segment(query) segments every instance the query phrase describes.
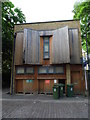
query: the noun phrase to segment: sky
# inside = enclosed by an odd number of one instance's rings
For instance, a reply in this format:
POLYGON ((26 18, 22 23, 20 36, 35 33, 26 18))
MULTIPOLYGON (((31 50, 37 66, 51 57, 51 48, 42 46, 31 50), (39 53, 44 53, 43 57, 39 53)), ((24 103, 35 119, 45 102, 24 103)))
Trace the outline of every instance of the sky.
POLYGON ((21 8, 22 12, 25 14, 26 20, 27 23, 36 22, 54 21, 63 20, 72 20, 73 18, 73 14, 72 12, 74 4, 77 1, 75 0, 10 0, 15 6, 16 7, 21 8))

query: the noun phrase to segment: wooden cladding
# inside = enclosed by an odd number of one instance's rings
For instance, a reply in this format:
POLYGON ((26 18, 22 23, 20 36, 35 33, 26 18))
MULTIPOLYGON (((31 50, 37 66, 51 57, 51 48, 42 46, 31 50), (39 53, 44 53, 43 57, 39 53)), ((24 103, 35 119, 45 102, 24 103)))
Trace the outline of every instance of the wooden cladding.
POLYGON ((45 50, 49 49, 49 58, 47 62, 49 64, 58 64, 67 63, 76 64, 80 64, 80 47, 79 36, 78 29, 69 29, 68 26, 54 30, 47 30, 43 31, 28 29, 24 29, 24 33, 17 33, 16 39, 15 50, 15 65, 20 65, 24 63, 25 64, 46 64, 46 60, 44 60, 44 56, 45 50), (44 38, 47 37, 49 38, 49 44, 45 44, 44 42, 44 38), (46 45, 44 49, 44 44, 46 45), (46 46, 48 45, 49 47, 46 46))
POLYGON ((36 64, 40 63, 40 56, 39 58, 40 54, 40 38, 38 33, 39 32, 34 30, 28 29, 24 29, 24 38, 23 47, 23 51, 25 58, 24 56, 25 62, 25 64, 36 64))
POLYGON ((53 35, 52 46, 51 44, 52 48, 52 52, 51 50, 52 54, 52 59, 51 63, 54 64, 65 63, 69 63, 70 61, 69 45, 69 40, 68 31, 68 27, 67 26, 62 28, 61 28, 53 31, 53 35))
POLYGON ((16 37, 15 46, 15 65, 22 65, 23 61, 23 33, 19 32, 21 33, 17 33, 16 37))
POLYGON ((80 64, 78 63, 80 63, 80 48, 79 35, 78 29, 69 29, 69 37, 70 51, 70 56, 71 58, 70 63, 80 64))

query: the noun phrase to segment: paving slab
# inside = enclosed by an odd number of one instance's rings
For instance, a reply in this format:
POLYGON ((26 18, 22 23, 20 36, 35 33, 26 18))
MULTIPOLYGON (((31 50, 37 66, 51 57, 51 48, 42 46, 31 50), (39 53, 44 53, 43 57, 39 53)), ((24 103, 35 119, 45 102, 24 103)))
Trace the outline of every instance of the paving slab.
POLYGON ((71 97, 70 98, 65 96, 57 100, 54 99, 52 95, 21 95, 17 94, 13 95, 8 94, 5 92, 3 92, 2 97, 2 117, 5 118, 88 118, 88 98, 83 96, 79 96, 71 97))

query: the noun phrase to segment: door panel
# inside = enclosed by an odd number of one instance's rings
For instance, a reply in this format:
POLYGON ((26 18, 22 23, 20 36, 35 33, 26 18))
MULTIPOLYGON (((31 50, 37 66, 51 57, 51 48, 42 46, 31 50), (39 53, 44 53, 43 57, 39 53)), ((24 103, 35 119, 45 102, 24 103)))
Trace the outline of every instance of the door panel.
POLYGON ((53 93, 53 90, 54 80, 39 80, 38 89, 39 87, 38 92, 41 93, 46 93, 44 92, 49 93, 53 93))
POLYGON ((47 93, 53 93, 53 90, 54 80, 45 80, 44 85, 44 91, 47 93))
POLYGON ((37 92, 41 93, 44 93, 44 80, 39 80, 39 91, 37 92))
POLYGON ((44 85, 45 92, 50 92, 50 80, 45 80, 44 85))
POLYGON ((74 71, 76 72, 71 72, 71 80, 74 85, 74 93, 76 93, 76 94, 80 93, 81 89, 81 83, 80 76, 80 72, 78 71, 74 71))
POLYGON ((34 80, 24 80, 23 85, 24 83, 24 92, 34 93, 33 92, 33 88, 34 80))
POLYGON ((23 80, 16 80, 16 92, 23 92, 23 80))

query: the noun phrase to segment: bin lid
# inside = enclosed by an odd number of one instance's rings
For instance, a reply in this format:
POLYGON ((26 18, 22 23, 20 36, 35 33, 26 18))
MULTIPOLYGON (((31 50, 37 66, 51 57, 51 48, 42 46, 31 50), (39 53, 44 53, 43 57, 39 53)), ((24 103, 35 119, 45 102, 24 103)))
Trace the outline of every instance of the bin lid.
POLYGON ((63 84, 57 84, 61 87, 66 86, 63 84))
POLYGON ((62 84, 55 84, 55 86, 59 86, 62 87, 66 85, 62 84))
POLYGON ((72 84, 67 84, 67 86, 75 86, 72 84))
POLYGON ((54 85, 53 88, 58 88, 60 86, 54 85))

